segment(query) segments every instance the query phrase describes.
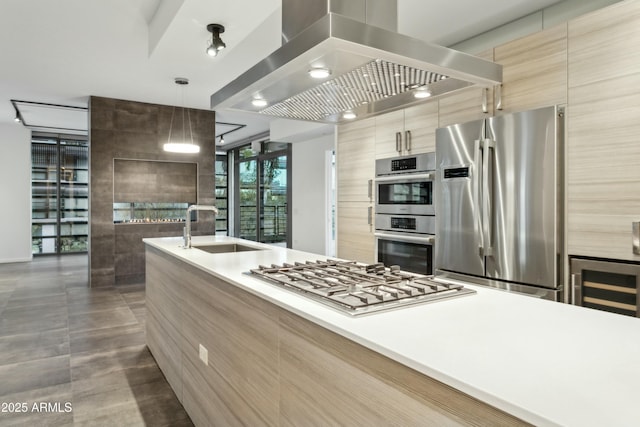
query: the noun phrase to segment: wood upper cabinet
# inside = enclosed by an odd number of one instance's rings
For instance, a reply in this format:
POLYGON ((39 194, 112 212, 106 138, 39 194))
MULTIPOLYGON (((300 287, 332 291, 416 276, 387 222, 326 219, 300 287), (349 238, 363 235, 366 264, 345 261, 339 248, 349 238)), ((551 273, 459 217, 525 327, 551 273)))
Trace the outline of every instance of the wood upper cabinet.
POLYGON ((495 114, 517 112, 542 107, 567 103, 567 24, 565 23, 513 41, 499 46, 494 49, 494 60, 503 66, 502 109, 495 114))
POLYGON ((388 158, 403 155, 405 151, 403 143, 405 139, 404 110, 400 110, 382 115, 375 118, 375 158, 388 158))
MULTIPOLYGON (((454 92, 455 93, 441 97, 438 101, 438 127, 445 127, 451 125, 487 118, 493 113, 493 88, 471 87, 454 92), (486 91, 487 112, 483 112, 483 103, 486 91)), ((494 61, 494 50, 490 49, 473 55, 486 60, 494 61)))
POLYGON ((438 103, 432 101, 382 115, 375 118, 375 159, 430 152, 435 150, 435 130, 438 126, 438 103))
POLYGON ((569 22, 568 30, 569 48, 568 56, 569 106, 567 110, 567 200, 568 230, 567 241, 569 254, 626 260, 640 261, 640 256, 632 253, 632 222, 640 220, 640 49, 640 1, 621 2, 569 22))
POLYGON ((338 137, 336 157, 337 171, 337 257, 369 263, 374 262, 375 255, 374 250, 375 243, 373 231, 373 190, 372 186, 375 173, 375 119, 371 118, 338 126, 338 137))

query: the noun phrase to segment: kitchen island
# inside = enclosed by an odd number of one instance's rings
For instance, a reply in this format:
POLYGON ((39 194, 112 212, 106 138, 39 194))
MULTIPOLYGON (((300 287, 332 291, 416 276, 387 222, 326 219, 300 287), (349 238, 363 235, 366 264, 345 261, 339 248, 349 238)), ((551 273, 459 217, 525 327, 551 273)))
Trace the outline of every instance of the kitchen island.
POLYGON ((615 426, 636 425, 639 418, 635 407, 640 395, 640 320, 481 287, 472 295, 354 318, 245 273, 256 266, 321 259, 326 257, 224 237, 193 237, 194 246, 242 242, 265 250, 212 254, 196 248, 183 250, 181 238, 146 239, 147 342, 162 371, 196 425, 390 425, 510 425, 615 426))

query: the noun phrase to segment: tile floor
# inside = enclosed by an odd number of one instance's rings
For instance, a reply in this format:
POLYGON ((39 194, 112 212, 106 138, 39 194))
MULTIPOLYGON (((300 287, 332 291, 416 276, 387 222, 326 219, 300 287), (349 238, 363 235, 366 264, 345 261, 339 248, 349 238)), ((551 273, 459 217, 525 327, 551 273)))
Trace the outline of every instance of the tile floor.
POLYGON ((87 255, 69 255, 61 257, 39 257, 28 263, 0 264, 0 405, 0 426, 192 426, 191 421, 163 376, 145 344, 145 299, 144 284, 89 289, 87 285, 87 255), (26 406, 26 412, 16 412, 19 408, 26 406))

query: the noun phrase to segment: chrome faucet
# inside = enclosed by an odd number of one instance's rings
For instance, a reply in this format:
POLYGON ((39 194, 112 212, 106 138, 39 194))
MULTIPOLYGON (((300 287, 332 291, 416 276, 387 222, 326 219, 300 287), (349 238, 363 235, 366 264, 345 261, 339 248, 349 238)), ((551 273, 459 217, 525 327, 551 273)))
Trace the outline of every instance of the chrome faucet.
POLYGON ((185 224, 183 231, 184 243, 184 249, 191 248, 191 211, 212 211, 216 216, 219 212, 215 206, 209 205, 190 205, 187 209, 185 224))

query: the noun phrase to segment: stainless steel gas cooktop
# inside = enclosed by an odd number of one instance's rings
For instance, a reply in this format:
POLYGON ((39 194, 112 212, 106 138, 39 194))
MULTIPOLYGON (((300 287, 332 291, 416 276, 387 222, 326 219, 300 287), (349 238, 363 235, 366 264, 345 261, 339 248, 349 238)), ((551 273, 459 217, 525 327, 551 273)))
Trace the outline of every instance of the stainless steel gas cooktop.
POLYGON ((325 260, 312 262, 265 266, 260 266, 256 269, 252 269, 250 273, 277 285, 299 292, 350 315, 357 315, 409 305, 428 302, 476 293, 460 284, 437 282, 430 277, 403 272, 396 266, 385 267, 382 263, 368 265, 350 261, 325 260))

